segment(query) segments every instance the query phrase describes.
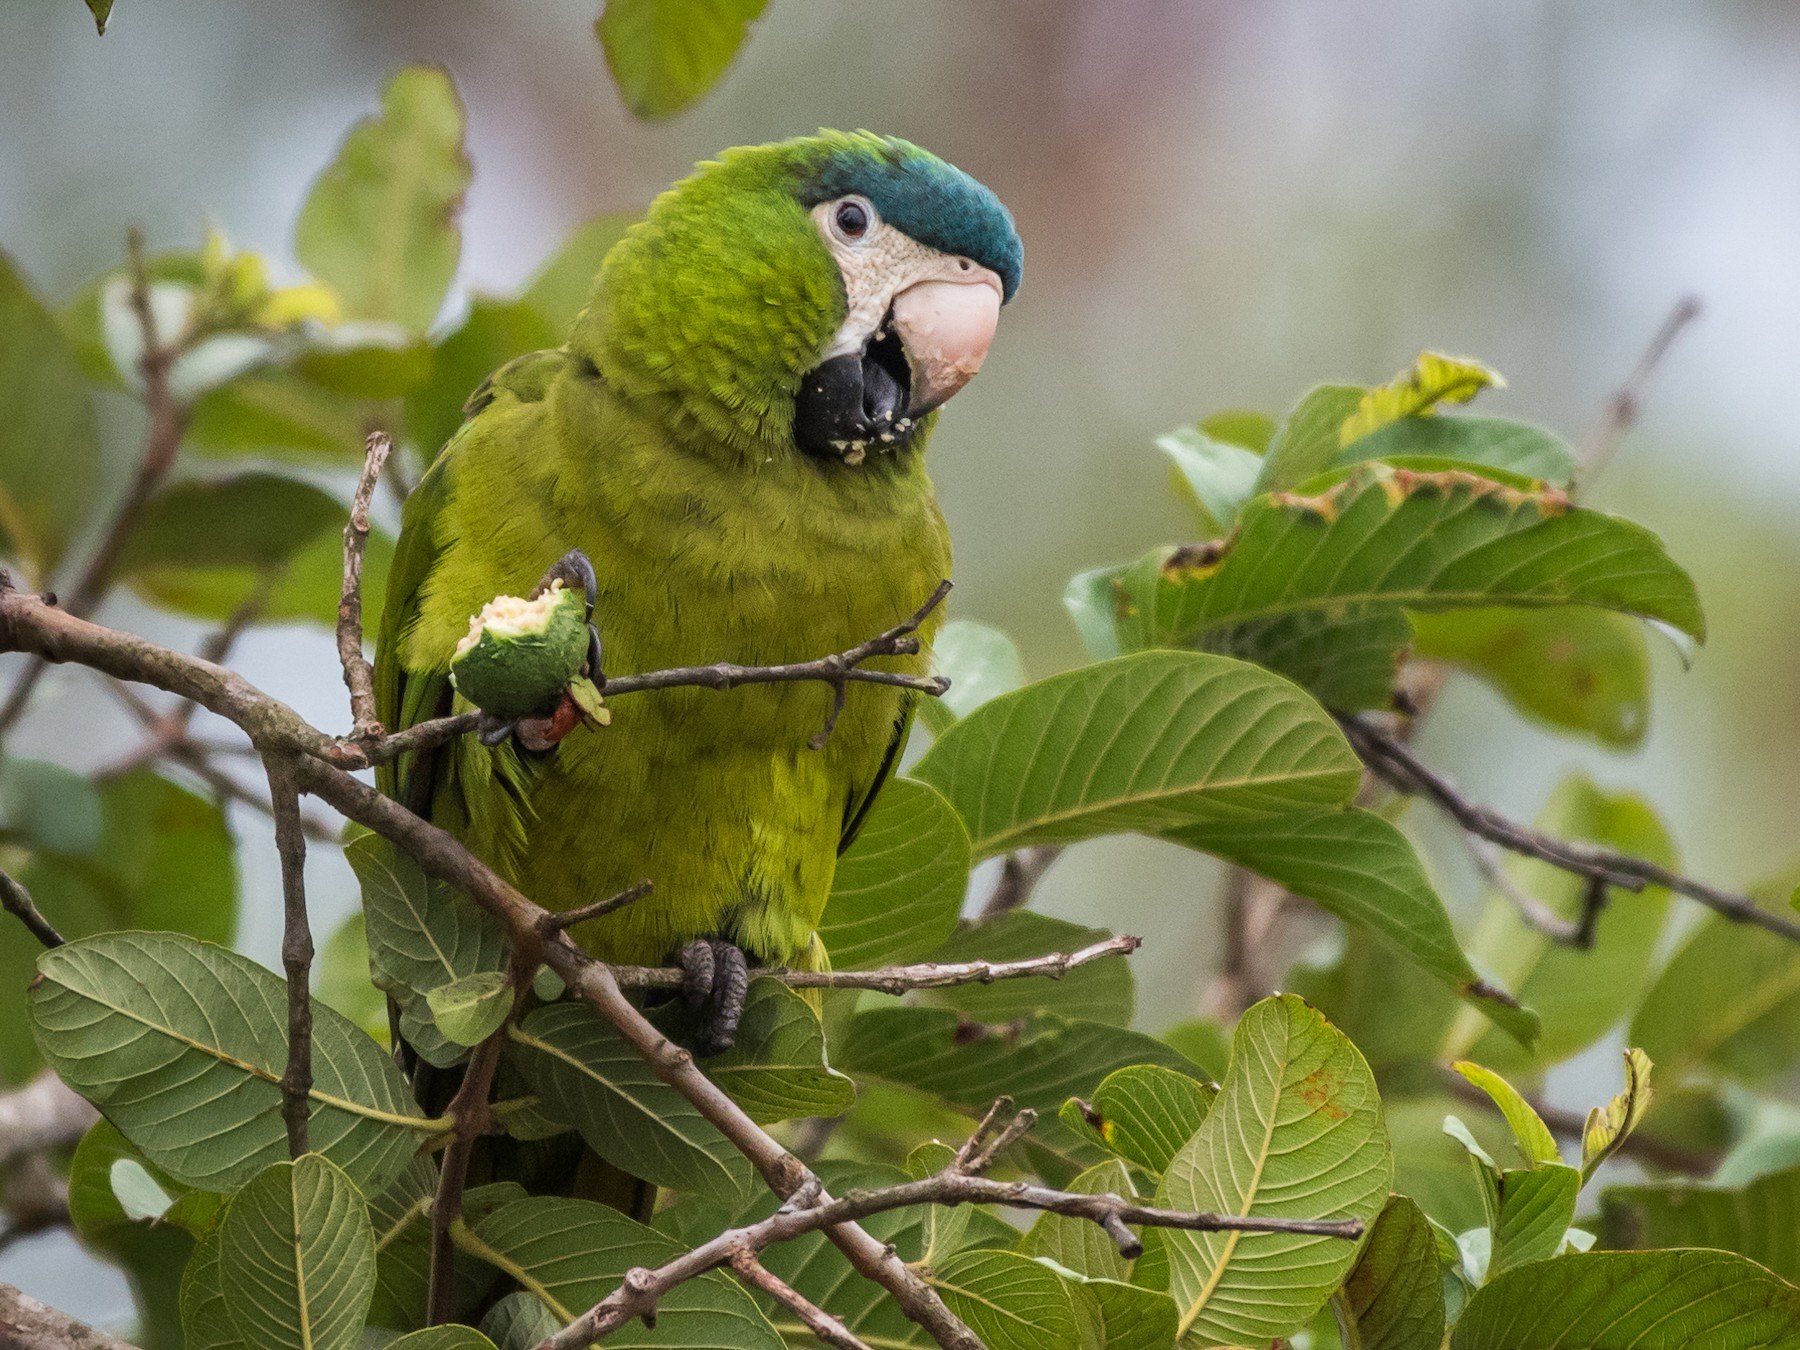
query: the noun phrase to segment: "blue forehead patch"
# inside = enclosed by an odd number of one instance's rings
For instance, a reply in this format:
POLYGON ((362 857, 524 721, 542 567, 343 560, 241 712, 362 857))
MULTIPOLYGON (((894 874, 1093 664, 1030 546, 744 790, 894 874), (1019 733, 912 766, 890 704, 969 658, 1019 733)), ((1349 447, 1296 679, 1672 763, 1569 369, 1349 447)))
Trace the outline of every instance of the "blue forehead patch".
POLYGON ((818 139, 822 154, 802 185, 801 199, 808 207, 853 193, 868 197, 884 221, 916 240, 947 254, 966 256, 1000 276, 1005 299, 1010 300, 1021 282, 1023 249, 1010 213, 991 190, 963 171, 907 141, 860 132, 852 135, 826 133, 818 139))

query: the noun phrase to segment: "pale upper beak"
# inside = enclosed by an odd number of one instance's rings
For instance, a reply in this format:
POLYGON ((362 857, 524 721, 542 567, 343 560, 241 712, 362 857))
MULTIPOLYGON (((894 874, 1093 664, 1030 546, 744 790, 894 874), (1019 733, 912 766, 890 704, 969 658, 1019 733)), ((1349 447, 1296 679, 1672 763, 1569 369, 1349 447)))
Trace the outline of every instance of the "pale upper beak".
POLYGON ((897 294, 891 304, 891 325, 903 343, 912 380, 907 412, 914 419, 938 407, 966 385, 980 369, 995 334, 1003 298, 1003 285, 996 272, 959 258, 952 272, 916 282, 897 294))

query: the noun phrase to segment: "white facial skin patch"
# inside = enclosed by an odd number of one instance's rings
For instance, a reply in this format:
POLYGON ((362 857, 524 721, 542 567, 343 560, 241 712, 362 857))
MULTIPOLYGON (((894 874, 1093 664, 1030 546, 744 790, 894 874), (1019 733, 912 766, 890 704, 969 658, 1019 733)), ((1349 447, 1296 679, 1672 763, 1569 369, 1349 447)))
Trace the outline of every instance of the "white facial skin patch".
POLYGON ((822 238, 837 262, 845 286, 847 314, 834 339, 822 354, 822 360, 859 351, 879 327, 896 295, 917 282, 939 278, 949 279, 973 271, 973 264, 930 247, 882 221, 871 204, 860 198, 841 198, 817 205, 810 211, 822 238), (834 222, 836 211, 847 202, 856 202, 864 210, 868 224, 860 238, 845 238, 834 222))

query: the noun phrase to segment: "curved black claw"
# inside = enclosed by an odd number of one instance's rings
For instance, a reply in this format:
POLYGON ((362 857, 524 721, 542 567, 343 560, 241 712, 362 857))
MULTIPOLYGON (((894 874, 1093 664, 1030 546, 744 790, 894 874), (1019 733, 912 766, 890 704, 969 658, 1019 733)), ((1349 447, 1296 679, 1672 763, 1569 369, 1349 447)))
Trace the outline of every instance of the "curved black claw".
POLYGON ((701 938, 689 942, 679 953, 678 962, 684 972, 682 995, 687 1007, 703 1016, 694 1038, 694 1051, 702 1057, 719 1053, 732 1047, 744 1012, 749 980, 748 962, 741 948, 724 939, 701 938))
POLYGON ((536 598, 549 588, 554 581, 561 580, 568 588, 581 590, 585 596, 589 638, 588 647, 587 674, 597 685, 603 684, 601 639, 593 618, 598 598, 597 577, 591 561, 580 548, 569 551, 546 572, 532 592, 531 598, 536 598))

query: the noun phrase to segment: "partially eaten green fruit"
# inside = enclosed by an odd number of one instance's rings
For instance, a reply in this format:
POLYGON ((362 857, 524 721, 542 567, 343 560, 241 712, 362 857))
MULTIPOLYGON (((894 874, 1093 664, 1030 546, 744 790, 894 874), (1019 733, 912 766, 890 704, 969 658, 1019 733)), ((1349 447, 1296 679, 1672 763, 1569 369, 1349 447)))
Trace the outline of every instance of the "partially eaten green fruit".
POLYGON ((484 712, 507 721, 547 715, 555 709, 564 690, 580 676, 589 645, 585 598, 556 580, 536 598, 497 596, 472 618, 469 632, 458 644, 451 666, 451 682, 461 695, 484 712))

